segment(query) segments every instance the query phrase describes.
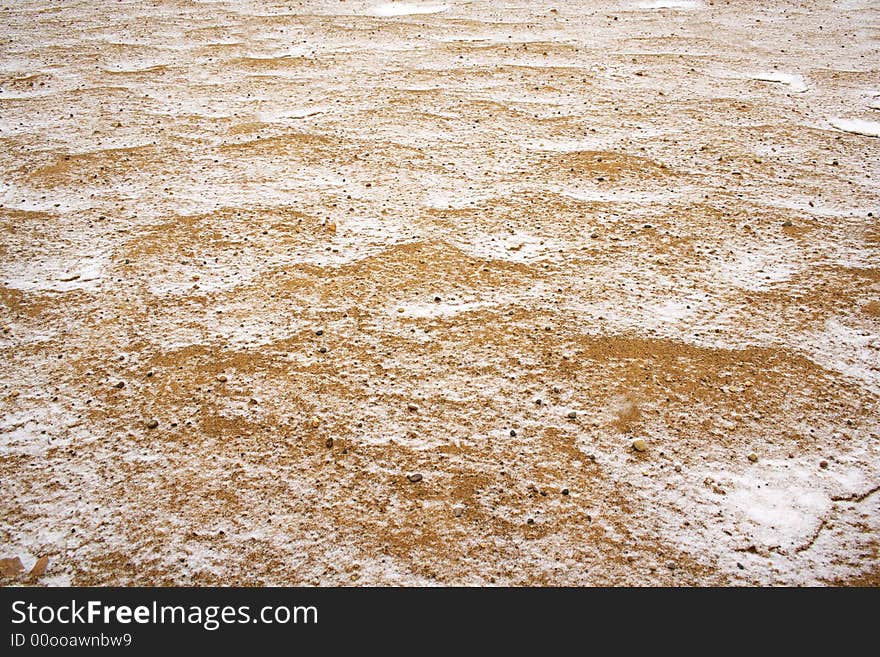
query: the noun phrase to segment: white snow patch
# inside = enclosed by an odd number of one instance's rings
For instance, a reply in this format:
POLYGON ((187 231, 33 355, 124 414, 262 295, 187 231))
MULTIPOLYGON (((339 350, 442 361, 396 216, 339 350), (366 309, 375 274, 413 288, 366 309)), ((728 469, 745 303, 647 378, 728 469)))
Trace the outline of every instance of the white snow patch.
POLYGON ((440 4, 418 4, 399 2, 391 2, 379 5, 373 8, 372 14, 379 17, 390 17, 408 15, 415 15, 440 13, 448 10, 448 6, 440 4))
POLYGON ((838 319, 832 318, 827 320, 823 330, 804 337, 802 342, 809 350, 806 354, 812 361, 825 368, 839 373, 864 385, 875 394, 880 393, 880 369, 878 369, 876 353, 880 346, 880 336, 869 330, 861 330, 844 324, 838 319))
POLYGON ((724 282, 744 290, 757 291, 769 289, 772 285, 787 280, 798 271, 798 267, 786 257, 787 251, 780 247, 765 246, 752 248, 748 250, 739 250, 722 262, 714 266, 709 272, 710 279, 715 281, 724 282))
POLYGON ((389 311, 389 314, 409 318, 431 318, 456 315, 460 313, 478 309, 491 305, 485 302, 465 302, 463 303, 421 303, 399 304, 394 308, 389 311))
POLYGON ((597 188, 584 190, 551 186, 546 190, 577 201, 592 202, 603 202, 632 203, 649 205, 658 204, 672 204, 684 196, 681 192, 650 192, 627 189, 601 190, 597 188))
POLYGON ((654 0, 650 2, 642 2, 637 6, 641 9, 674 9, 693 10, 703 8, 703 3, 697 0, 654 0))
MULTIPOLYGON (((762 459, 754 465, 732 464, 715 460, 705 469, 690 471, 686 463, 682 475, 672 475, 675 484, 658 491, 655 482, 639 476, 631 480, 651 504, 656 531, 672 540, 696 559, 731 572, 736 582, 740 563, 746 564, 747 577, 742 583, 760 581, 766 584, 793 583, 812 585, 847 574, 852 567, 836 560, 842 541, 858 543, 861 529, 853 524, 859 520, 859 513, 834 502, 832 497, 862 491, 876 479, 861 461, 858 468, 837 462, 833 468, 819 473, 813 460, 762 459), (691 521, 686 525, 680 524, 682 514, 691 521), (716 546, 707 554, 706 545, 716 546)), ((618 468, 626 470, 623 459, 614 459, 618 468)))
POLYGON ((109 255, 99 254, 94 256, 78 258, 72 261, 60 258, 47 258, 31 263, 29 267, 20 268, 22 263, 16 263, 18 268, 13 272, 0 272, 0 280, 4 280, 6 287, 27 291, 66 291, 76 289, 93 290, 100 287, 104 268, 109 262, 109 255))
POLYGON ((564 140, 540 139, 538 140, 529 140, 521 143, 522 147, 528 150, 532 150, 544 152, 555 152, 566 153, 592 150, 601 146, 599 140, 564 140))
POLYGON ((650 313, 661 323, 676 323, 687 317, 691 316, 693 312, 686 301, 672 299, 654 306, 649 309, 650 313))
POLYGON ((548 256, 552 253, 558 254, 561 250, 565 250, 566 244, 559 240, 531 235, 522 231, 517 231, 507 234, 485 234, 476 238, 470 243, 457 243, 456 245, 464 251, 476 257, 523 263, 548 256))
POLYGON ((257 113, 257 119, 262 122, 273 123, 283 120, 290 119, 299 120, 323 114, 329 110, 329 106, 314 106, 295 110, 283 109, 274 112, 268 111, 262 111, 257 113))
POLYGON ((831 500, 810 468, 800 467, 793 472, 789 464, 782 462, 766 462, 742 474, 719 473, 712 475, 715 479, 726 484, 729 493, 721 498, 723 508, 732 516, 737 530, 751 540, 767 548, 780 548, 787 551, 804 544, 818 527, 823 517, 831 509, 831 500))
POLYGON ((424 195, 422 203, 426 207, 439 210, 459 210, 473 208, 492 198, 491 196, 476 194, 466 194, 456 191, 446 191, 434 189, 424 195))
POLYGON ((829 121, 832 127, 842 131, 872 137, 880 137, 880 122, 867 121, 856 119, 848 119, 836 118, 829 121))
POLYGON ((779 83, 788 85, 793 93, 801 93, 806 92, 808 88, 804 77, 797 74, 791 74, 779 72, 771 72, 767 73, 761 73, 756 75, 751 78, 758 81, 779 83))
MULTIPOLYGON (((521 304, 530 299, 539 299, 545 297, 547 293, 547 289, 545 285, 538 283, 518 294, 492 294, 491 300, 485 301, 474 299, 444 299, 438 302, 399 302, 389 308, 388 313, 392 315, 406 318, 425 319, 451 316, 466 312, 487 308, 507 307, 511 305, 521 304)), ((450 394, 447 389, 446 394, 450 394)))
POLYGON ((26 411, 8 412, 0 417, 0 456, 4 457, 15 454, 25 454, 33 456, 43 456, 50 448, 68 446, 73 439, 83 437, 83 430, 66 418, 57 403, 42 409, 30 408, 26 411))

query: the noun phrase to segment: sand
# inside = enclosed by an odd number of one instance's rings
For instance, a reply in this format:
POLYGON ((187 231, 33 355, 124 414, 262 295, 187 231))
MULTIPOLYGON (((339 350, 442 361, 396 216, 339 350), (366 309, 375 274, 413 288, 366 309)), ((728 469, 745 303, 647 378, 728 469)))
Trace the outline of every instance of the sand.
POLYGON ((57 2, 6 0, 0 17, 0 558, 20 557, 25 570, 48 555, 44 585, 810 585, 876 583, 880 566, 880 227, 878 5, 870 2, 465 2, 57 2))

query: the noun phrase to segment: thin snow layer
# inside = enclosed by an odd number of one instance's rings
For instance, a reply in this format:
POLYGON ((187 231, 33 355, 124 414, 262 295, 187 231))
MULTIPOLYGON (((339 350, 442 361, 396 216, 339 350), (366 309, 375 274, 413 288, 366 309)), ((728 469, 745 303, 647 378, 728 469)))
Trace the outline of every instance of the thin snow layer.
POLYGON ((791 91, 795 93, 802 93, 807 91, 808 87, 805 79, 802 75, 779 72, 770 72, 768 73, 762 73, 755 75, 752 79, 759 81, 779 83, 788 85, 791 91))
POLYGON ((641 9, 677 9, 690 10, 699 9, 704 6, 702 2, 695 0, 652 0, 654 1, 641 3, 637 6, 641 9))
POLYGON ((372 14, 379 17, 390 17, 408 15, 415 15, 440 13, 448 10, 448 6, 440 4, 420 4, 395 2, 385 3, 373 8, 372 14))
POLYGON ((792 473, 785 463, 766 463, 745 472, 737 474, 714 473, 715 478, 724 482, 731 488, 730 492, 722 497, 722 506, 730 515, 735 528, 749 540, 768 547, 795 548, 805 543, 817 528, 821 518, 831 507, 831 497, 817 485, 814 471, 803 468, 792 473))
POLYGON ((5 271, 0 267, 0 279, 7 287, 27 291, 66 291, 75 289, 94 290, 101 285, 103 272, 109 261, 107 254, 78 257, 44 257, 35 259, 28 268, 5 271))
POLYGON ((158 33, 142 26, 141 10, 108 28, 97 3, 81 3, 52 22, 19 15, 9 29, 21 53, 2 62, 5 236, 0 241, 5 379, 0 380, 0 459, 7 502, 0 527, 4 556, 51 557, 45 584, 193 582, 288 584, 351 584, 338 564, 362 566, 361 584, 512 584, 817 583, 873 571, 880 526, 880 446, 878 341, 873 272, 880 256, 870 238, 877 200, 876 141, 833 133, 827 121, 846 107, 880 106, 857 63, 868 50, 823 11, 787 16, 784 25, 804 37, 794 54, 776 49, 782 14, 714 3, 712 21, 686 21, 708 2, 631 0, 613 4, 639 13, 641 28, 608 19, 590 3, 567 3, 564 18, 520 0, 492 3, 360 0, 355 9, 335 0, 266 21, 257 3, 220 3, 176 17, 160 11, 158 33), (356 13, 383 30, 338 35, 341 24, 318 14, 356 13), (610 163, 607 177, 570 153, 594 151, 639 156, 610 163), (624 436, 615 419, 633 396, 642 418, 624 436), (424 24, 453 14, 464 19, 425 40, 424 24), (819 118, 805 117, 792 103, 809 86, 819 118), (96 15, 68 37, 59 26, 91 7, 96 15), (402 536, 430 538, 397 551, 377 549, 402 536), (292 232, 284 208, 303 214, 304 228, 292 232), (180 504, 178 478, 201 508, 180 504), (81 160, 71 170, 51 163, 65 153, 81 160), (643 455, 629 449, 636 432, 650 443, 643 455), (71 54, 42 70, 53 47, 71 54), (531 499, 526 486, 533 480, 550 494, 531 499), (630 61, 646 72, 633 92, 630 61), (425 472, 422 487, 405 482, 407 472, 425 472), (669 172, 639 165, 645 158, 670 165, 669 172), (218 482, 234 487, 235 496, 216 495, 218 482), (828 380, 828 394, 813 384, 811 373, 828 380), (804 321, 788 321, 804 305, 804 321))
POLYGON ((536 284, 519 295, 509 294, 495 294, 488 300, 473 299, 469 297, 464 299, 450 299, 431 302, 413 301, 401 301, 389 308, 388 314, 393 317, 413 319, 431 319, 441 317, 449 317, 481 309, 509 307, 514 304, 538 299, 547 294, 546 285, 536 284))
POLYGON ((823 330, 804 337, 802 341, 808 351, 808 357, 819 365, 860 383, 876 394, 880 394, 880 373, 877 369, 877 352, 880 347, 880 337, 868 327, 862 328, 848 326, 836 318, 830 318, 826 322, 823 330))
POLYGON ((588 140, 580 139, 575 140, 571 139, 567 140, 559 139, 542 139, 538 140, 532 139, 523 141, 522 144, 523 149, 545 152, 567 153, 597 149, 603 145, 601 138, 596 138, 588 140))
POLYGON ((730 285, 744 290, 755 291, 766 290, 777 284, 787 280, 799 270, 789 249, 767 245, 746 249, 733 250, 731 255, 712 269, 709 275, 710 280, 720 280, 730 285))
POLYGON ((523 263, 549 257, 552 253, 558 253, 566 244, 560 240, 544 238, 530 234, 524 231, 513 231, 506 234, 484 235, 470 243, 461 243, 457 245, 474 257, 523 263))
POLYGON ((880 137, 880 122, 868 121, 856 119, 849 119, 835 118, 830 120, 830 124, 835 128, 842 131, 872 137, 880 137))
MULTIPOLYGON (((702 468, 690 470, 685 467, 659 495, 644 475, 659 476, 657 469, 650 468, 631 481, 655 513, 656 532, 672 540, 695 559, 720 566, 731 573, 732 583, 794 584, 814 585, 853 575, 858 571, 858 563, 839 559, 840 546, 864 548, 878 527, 876 511, 880 496, 869 493, 875 476, 853 461, 834 463, 825 470, 817 470, 816 464, 802 459, 760 459, 755 463, 731 463, 712 458, 702 468), (704 549, 709 544, 716 546, 709 556, 704 549), (864 496, 860 502, 853 503, 854 496, 864 496), (683 515, 689 519, 684 525, 679 521, 683 515)), ((618 463, 625 477, 624 463, 618 463)))

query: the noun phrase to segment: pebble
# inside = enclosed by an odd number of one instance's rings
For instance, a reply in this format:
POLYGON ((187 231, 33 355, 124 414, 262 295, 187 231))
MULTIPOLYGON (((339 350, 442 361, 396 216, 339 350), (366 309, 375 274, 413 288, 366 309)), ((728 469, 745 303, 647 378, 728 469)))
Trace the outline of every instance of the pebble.
POLYGON ((415 474, 411 474, 407 477, 410 482, 415 483, 422 481, 423 477, 423 475, 419 473, 413 473, 415 474))
POLYGON ((223 383, 227 382, 228 379, 226 375, 221 374, 216 377, 216 381, 223 383))
POLYGON ((641 438, 637 438, 631 442, 632 448, 636 451, 641 452, 645 452, 647 449, 647 444, 645 440, 641 438))
POLYGON ((574 411, 572 411, 567 414, 567 418, 572 419, 576 419, 577 415, 578 414, 574 411))
POLYGON ((330 450, 333 446, 334 442, 332 437, 328 437, 325 442, 325 446, 330 450))
POLYGON ((115 383, 115 388, 120 389, 124 388, 125 387, 125 383, 123 381, 119 381, 116 385, 115 383))
POLYGON ((463 515, 464 511, 464 507, 461 505, 455 505, 452 510, 454 517, 460 517, 463 515))
POLYGON ((782 223, 783 228, 784 227, 792 227, 793 225, 793 223, 789 220, 787 220, 782 223))
POLYGON ((515 430, 511 429, 509 433, 510 433, 510 437, 515 437, 517 436, 517 432, 515 430))
POLYGON ((820 468, 825 469, 829 466, 827 465, 829 465, 827 460, 821 460, 819 464, 820 468))
POLYGON ((409 403, 407 406, 407 410, 411 412, 415 412, 419 410, 417 405, 413 403, 409 403))
POLYGON ((679 473, 682 469, 682 467, 680 464, 676 464, 674 467, 675 472, 679 473))
POLYGON ((323 346, 318 349, 319 353, 323 354, 327 352, 327 351, 326 347, 323 347, 323 346))
POLYGON ((154 419, 149 421, 148 421, 146 425, 148 429, 154 429, 158 427, 158 421, 154 419))
POLYGON ((758 455, 754 452, 752 452, 748 454, 748 460, 752 462, 756 462, 758 459, 758 455))
POLYGON ((324 332, 322 329, 319 329, 315 331, 315 335, 318 336, 322 336, 324 332))
POLYGON ((309 425, 313 428, 317 428, 320 426, 321 422, 320 418, 319 419, 317 416, 313 417, 309 420, 309 425))
POLYGON ((563 496, 567 496, 571 493, 570 492, 568 488, 564 488, 560 491, 563 496))

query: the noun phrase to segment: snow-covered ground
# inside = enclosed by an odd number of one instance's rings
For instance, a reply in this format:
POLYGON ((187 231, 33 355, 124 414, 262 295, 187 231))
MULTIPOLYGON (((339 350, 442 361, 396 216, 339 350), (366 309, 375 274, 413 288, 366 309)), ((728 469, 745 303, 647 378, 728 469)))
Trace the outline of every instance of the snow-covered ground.
POLYGON ((880 519, 880 184, 876 2, 792 3, 615 0, 586 2, 381 2, 370 0, 115 3, 109 22, 106 3, 11 2, 0 30, 0 481, 0 558, 20 557, 26 569, 49 556, 41 584, 877 584, 880 519))

